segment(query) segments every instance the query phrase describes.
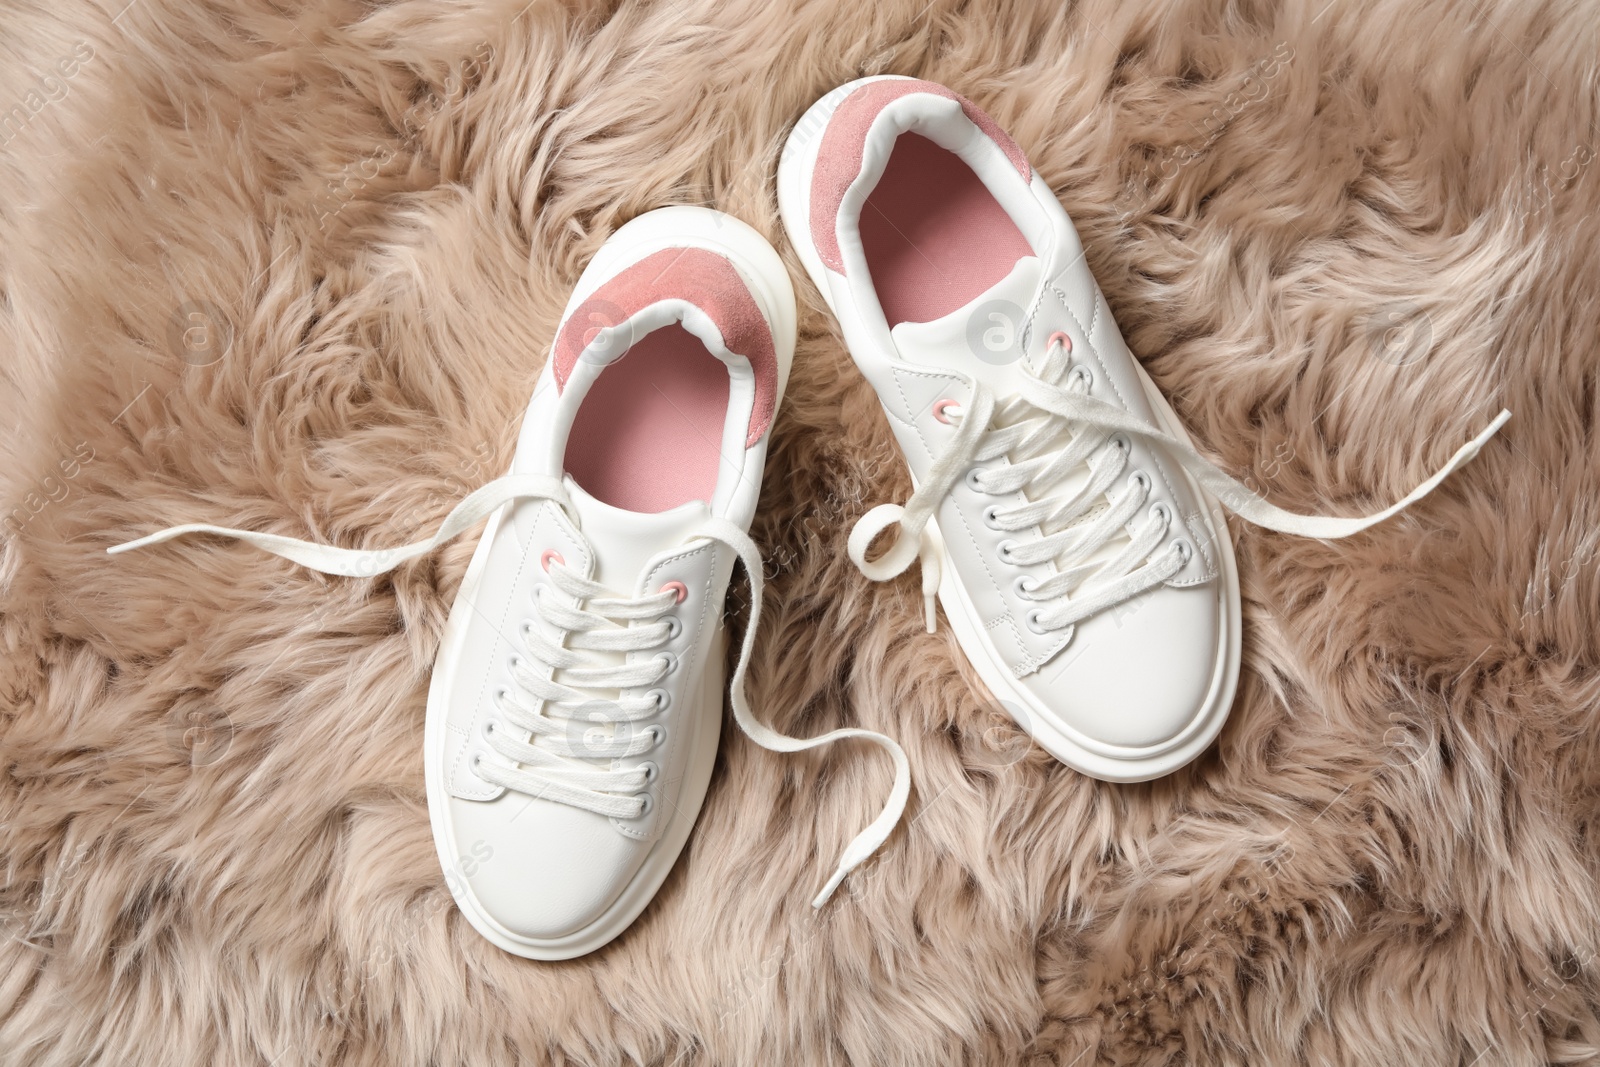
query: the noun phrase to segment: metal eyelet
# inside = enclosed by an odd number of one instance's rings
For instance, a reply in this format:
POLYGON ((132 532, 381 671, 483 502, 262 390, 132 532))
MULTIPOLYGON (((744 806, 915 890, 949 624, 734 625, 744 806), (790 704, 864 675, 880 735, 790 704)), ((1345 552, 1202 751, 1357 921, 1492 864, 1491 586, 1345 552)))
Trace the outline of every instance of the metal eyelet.
POLYGON ((1047 349, 1055 344, 1060 343, 1063 348, 1064 352, 1070 354, 1073 347, 1071 337, 1063 331, 1056 331, 1051 334, 1047 340, 1047 349))
POLYGON ((681 603, 686 599, 688 591, 686 586, 680 581, 673 580, 666 583, 661 587, 660 592, 665 593, 670 591, 675 594, 677 603, 681 603))
POLYGON ((670 642, 682 634, 682 624, 680 619, 676 616, 667 616, 665 621, 668 627, 667 638, 670 642))
POLYGON ((959 402, 952 399, 945 398, 938 401, 932 407, 932 416, 938 421, 947 425, 953 424, 948 412, 949 408, 959 406, 959 402))
POLYGON ((1000 557, 1001 561, 1009 565, 1016 565, 1012 557, 1012 553, 1016 546, 1016 541, 1012 539, 1006 539, 997 546, 997 553, 1000 557))
POLYGON ((643 770, 645 777, 646 784, 652 784, 656 781, 660 774, 660 770, 658 765, 652 761, 647 761, 639 765, 639 769, 643 770))
POLYGON ((1025 624, 1031 632, 1042 635, 1048 632, 1040 623, 1041 609, 1033 609, 1025 614, 1025 624))
POLYGON ((1019 576, 1013 583, 1014 592, 1022 599, 1031 599, 1032 594, 1038 587, 1040 583, 1027 574, 1019 576))
POLYGON ((982 488, 978 481, 979 476, 983 473, 979 468, 973 467, 966 472, 965 479, 966 487, 970 490, 977 493, 988 495, 986 491, 982 488))
POLYGON ((677 656, 670 652, 664 651, 655 657, 657 660, 664 661, 664 666, 662 676, 664 677, 674 672, 679 667, 679 660, 677 656))
POLYGON ((542 569, 548 572, 552 563, 556 563, 564 565, 565 561, 561 554, 552 549, 547 549, 541 554, 540 563, 542 569))
POLYGON ((646 694, 656 705, 657 712, 665 711, 669 706, 671 702, 671 696, 669 692, 662 688, 656 688, 651 690, 646 694))
POLYGON ((998 522, 997 513, 999 509, 999 505, 990 505, 984 509, 982 516, 983 522, 991 530, 1000 530, 1001 528, 998 522))

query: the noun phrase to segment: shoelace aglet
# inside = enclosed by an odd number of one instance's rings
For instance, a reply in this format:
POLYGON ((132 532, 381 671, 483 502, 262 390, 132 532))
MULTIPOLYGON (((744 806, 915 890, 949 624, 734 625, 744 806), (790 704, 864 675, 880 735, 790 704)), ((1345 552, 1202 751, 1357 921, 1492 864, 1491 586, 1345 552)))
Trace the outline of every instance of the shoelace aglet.
POLYGON ((812 902, 812 908, 819 910, 826 904, 843 881, 847 877, 854 865, 842 861, 839 867, 812 902))
POLYGON ((1511 419, 1512 413, 1507 409, 1502 409, 1493 421, 1470 443, 1474 446, 1472 454, 1476 455, 1478 450, 1503 426, 1511 419))
POLYGON ((882 845, 894 823, 898 821, 897 812, 886 826, 882 816, 850 842, 840 857, 836 870, 811 904, 815 910, 825 905, 848 875, 868 859, 882 845))
POLYGON ((935 600, 941 580, 940 546, 926 527, 922 533, 921 558, 922 580, 922 591, 924 602, 924 615, 926 632, 932 634, 936 632, 935 600))

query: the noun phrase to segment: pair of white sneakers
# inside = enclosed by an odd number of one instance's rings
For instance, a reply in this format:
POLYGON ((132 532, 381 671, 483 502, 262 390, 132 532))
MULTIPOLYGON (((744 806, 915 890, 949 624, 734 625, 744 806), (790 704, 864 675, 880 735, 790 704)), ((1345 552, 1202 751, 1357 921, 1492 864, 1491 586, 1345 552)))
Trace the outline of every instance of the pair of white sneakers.
MULTIPOLYGON (((747 533, 794 350, 797 312, 788 275, 776 252, 749 226, 702 207, 667 207, 634 219, 609 238, 577 282, 523 424, 511 472, 465 498, 431 539, 388 551, 350 550, 199 523, 175 527, 111 549, 118 553, 188 533, 226 534, 320 571, 359 577, 383 572, 489 519, 453 606, 435 665, 426 711, 426 786, 435 847, 460 910, 489 941, 525 958, 564 959, 594 950, 618 935, 650 902, 685 844, 706 792, 718 744, 727 665, 723 601, 736 561, 751 582, 750 615, 728 689, 736 723, 762 748, 787 753, 856 737, 879 744, 894 760, 895 780, 882 812, 844 851, 816 906, 885 841, 904 811, 911 775, 901 747, 881 733, 848 728, 803 741, 773 732, 750 712, 743 684, 762 609, 762 561, 747 533)), ((1240 603, 1233 553, 1219 500, 1252 523, 1325 539, 1352 534, 1404 508, 1469 459, 1508 416, 1507 412, 1401 502, 1367 519, 1300 517, 1275 509, 1203 459, 1121 338, 1065 212, 1014 142, 971 102, 934 83, 885 76, 852 82, 820 99, 796 124, 779 164, 778 197, 788 237, 840 324, 851 354, 879 396, 917 487, 907 503, 873 508, 851 533, 850 556, 870 579, 890 580, 919 560, 929 629, 935 596, 980 677, 1032 737, 1064 763, 1104 781, 1138 781, 1169 773, 1196 757, 1218 734, 1232 701, 1240 660, 1240 603), (899 528, 880 556, 871 545, 891 525, 899 528)))

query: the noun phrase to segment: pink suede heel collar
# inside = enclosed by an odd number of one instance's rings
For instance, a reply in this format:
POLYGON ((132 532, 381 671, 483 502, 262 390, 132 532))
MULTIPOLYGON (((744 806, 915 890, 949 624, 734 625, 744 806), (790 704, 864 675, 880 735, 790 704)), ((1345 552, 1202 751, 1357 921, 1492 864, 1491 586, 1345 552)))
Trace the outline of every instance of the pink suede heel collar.
POLYGON ((716 324, 727 350, 748 360, 754 375, 754 398, 745 447, 756 445, 769 426, 775 412, 778 370, 775 348, 769 325, 737 270, 722 256, 701 248, 672 248, 653 253, 609 279, 573 311, 562 328, 554 347, 554 375, 558 389, 563 389, 578 360, 598 330, 625 322, 644 308, 667 299, 680 299, 700 309, 716 324))
POLYGON ((926 93, 957 101, 968 119, 1000 147, 1025 181, 1032 181, 1032 171, 1022 150, 989 115, 966 98, 941 85, 927 81, 894 79, 869 83, 849 95, 831 116, 821 142, 810 191, 810 225, 814 244, 824 265, 842 275, 845 271, 837 236, 837 216, 846 192, 861 172, 865 139, 874 120, 887 105, 912 93, 926 93))

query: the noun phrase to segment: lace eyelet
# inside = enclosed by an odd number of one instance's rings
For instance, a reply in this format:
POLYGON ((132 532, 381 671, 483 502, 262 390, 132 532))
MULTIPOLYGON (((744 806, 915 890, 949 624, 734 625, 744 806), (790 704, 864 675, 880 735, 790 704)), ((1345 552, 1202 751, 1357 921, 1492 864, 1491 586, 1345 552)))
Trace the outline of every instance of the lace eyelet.
POLYGON ((680 636, 682 632, 682 624, 680 619, 676 616, 667 616, 665 620, 668 628, 667 636, 667 640, 673 640, 680 636))
POLYGON ((492 701, 497 707, 507 696, 509 691, 504 687, 498 687, 493 694, 492 701))
POLYGON ((675 593, 677 603, 681 603, 686 599, 688 591, 686 586, 680 581, 673 580, 664 584, 659 591, 662 593, 671 592, 675 593))
POLYGON ((652 743, 651 748, 658 748, 665 742, 666 736, 666 728, 662 725, 658 723, 653 723, 646 727, 642 732, 652 738, 652 743))
POLYGON ((1006 539, 997 546, 997 553, 1001 560, 1008 565, 1016 565, 1012 555, 1013 552, 1016 547, 1016 542, 1012 539, 1006 539))
POLYGON ((1062 347, 1065 353, 1071 354, 1073 347, 1071 337, 1063 331, 1055 331, 1049 337, 1047 341, 1047 349, 1059 343, 1062 347))
POLYGON ((983 510, 982 517, 984 523, 990 530, 1000 530, 997 513, 999 509, 999 505, 990 505, 983 510))
POLYGON ((1153 484, 1149 475, 1145 472, 1141 470, 1135 470, 1129 477, 1130 482, 1141 487, 1145 493, 1149 492, 1153 484))
POLYGON ((482 735, 486 740, 496 732, 496 726, 495 721, 491 720, 486 722, 482 730, 482 735))
POLYGON ((643 792, 637 795, 641 802, 641 807, 639 813, 635 818, 642 818, 650 814, 654 806, 652 795, 648 792, 643 792))
POLYGON ((645 783, 652 784, 659 778, 660 772, 659 766, 652 761, 647 761, 639 765, 639 769, 643 771, 645 776, 645 783))
POLYGON ((1172 513, 1170 508, 1165 502, 1157 501, 1150 506, 1149 513, 1151 519, 1162 523, 1163 527, 1170 524, 1172 517, 1172 513))
POLYGON ((952 419, 947 413, 950 408, 960 406, 958 401, 946 398, 935 402, 932 408, 932 415, 938 421, 947 425, 953 424, 952 419))
POLYGON ((664 662, 662 677, 669 675, 675 671, 679 665, 679 660, 677 656, 670 652, 661 652, 654 658, 664 662))
POLYGON ((471 769, 475 774, 479 772, 481 767, 483 757, 481 753, 473 753, 470 763, 471 769))
POLYGON ((1019 576, 1013 583, 1013 589, 1017 596, 1025 600, 1032 598, 1032 594, 1038 587, 1040 583, 1027 574, 1019 576))
POLYGON ((980 468, 974 467, 966 471, 965 480, 966 487, 970 490, 977 493, 988 495, 986 491, 982 488, 978 481, 979 477, 983 472, 980 468))
POLYGON ((1084 383, 1085 391, 1091 390, 1094 383, 1094 377, 1092 371, 1088 368, 1080 364, 1072 369, 1071 373, 1071 377, 1084 383))
POLYGON ((1033 609, 1026 613, 1024 620, 1026 625, 1031 632, 1042 635, 1049 631, 1041 625, 1040 618, 1042 614, 1041 609, 1033 609))
POLYGON ((655 704, 658 713, 667 709, 671 703, 671 696, 669 692, 662 688, 656 688, 651 690, 646 694, 655 704))
POLYGON ((1131 442, 1124 434, 1118 433, 1111 438, 1111 443, 1120 451, 1126 454, 1131 453, 1131 442))
POLYGON ((513 654, 508 661, 508 668, 514 672, 521 668, 522 664, 521 656, 513 654))
POLYGON ((548 572, 552 563, 566 564, 561 554, 551 549, 547 549, 541 554, 540 563, 542 569, 548 572))
POLYGON ((1187 565, 1193 557, 1194 553, 1194 548, 1187 540, 1180 540, 1173 543, 1178 552, 1182 564, 1187 565))

